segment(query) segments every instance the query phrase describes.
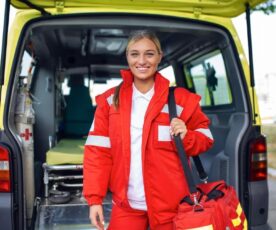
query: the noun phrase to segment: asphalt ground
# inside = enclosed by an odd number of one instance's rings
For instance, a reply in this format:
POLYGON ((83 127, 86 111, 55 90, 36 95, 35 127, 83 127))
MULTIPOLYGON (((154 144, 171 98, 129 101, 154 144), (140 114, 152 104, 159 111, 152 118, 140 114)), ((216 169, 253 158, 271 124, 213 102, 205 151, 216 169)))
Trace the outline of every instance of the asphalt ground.
POLYGON ((269 176, 268 182, 269 190, 269 207, 268 224, 269 228, 267 229, 271 229, 276 230, 276 176, 269 176))

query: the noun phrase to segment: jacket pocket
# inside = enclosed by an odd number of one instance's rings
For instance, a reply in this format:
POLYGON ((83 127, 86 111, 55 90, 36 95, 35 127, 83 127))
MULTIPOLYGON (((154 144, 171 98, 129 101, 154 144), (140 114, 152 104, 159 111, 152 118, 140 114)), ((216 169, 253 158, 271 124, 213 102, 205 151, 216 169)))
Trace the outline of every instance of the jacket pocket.
POLYGON ((161 149, 170 151, 174 151, 173 139, 172 138, 169 131, 170 127, 168 124, 164 123, 155 122, 154 127, 154 147, 158 149, 161 149))

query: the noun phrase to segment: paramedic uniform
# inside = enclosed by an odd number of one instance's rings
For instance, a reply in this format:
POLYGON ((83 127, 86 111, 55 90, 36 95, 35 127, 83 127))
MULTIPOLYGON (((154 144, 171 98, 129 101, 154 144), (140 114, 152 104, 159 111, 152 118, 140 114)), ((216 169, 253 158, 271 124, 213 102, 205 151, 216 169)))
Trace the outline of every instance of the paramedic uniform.
MULTIPOLYGON (((144 193, 139 197, 132 193, 133 179, 131 157, 133 160, 132 143, 133 129, 135 125, 132 121, 133 89, 133 76, 130 70, 121 70, 123 81, 119 95, 119 109, 114 108, 113 101, 115 87, 96 97, 97 107, 93 123, 85 145, 84 162, 84 184, 83 193, 87 201, 88 205, 101 204, 106 194, 108 189, 112 192, 113 206, 111 217, 110 229, 147 229, 148 222, 152 230, 172 229, 172 219, 176 214, 179 201, 189 192, 180 161, 173 141, 169 132, 170 123, 169 118, 168 103, 169 81, 163 77, 157 72, 155 76, 154 91, 144 113, 142 127, 138 125, 142 129, 140 157, 139 162, 141 163, 140 180, 142 175, 142 184, 144 193)), ((187 129, 183 142, 187 155, 194 156, 206 151, 213 145, 213 139, 208 127, 210 119, 202 112, 199 103, 201 97, 183 88, 175 88, 175 96, 178 117, 185 122, 187 129)))

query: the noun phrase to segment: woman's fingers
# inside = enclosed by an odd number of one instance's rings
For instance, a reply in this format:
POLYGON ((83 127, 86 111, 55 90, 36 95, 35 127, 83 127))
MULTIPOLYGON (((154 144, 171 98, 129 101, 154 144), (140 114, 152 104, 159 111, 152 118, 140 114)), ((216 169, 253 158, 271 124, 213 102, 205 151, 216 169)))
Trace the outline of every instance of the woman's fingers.
POLYGON ((185 124, 183 120, 177 118, 173 118, 170 125, 170 134, 172 135, 176 135, 180 134, 181 139, 183 139, 187 132, 187 129, 185 124))
POLYGON ((103 210, 102 205, 94 205, 90 206, 90 219, 93 226, 94 226, 99 230, 104 230, 104 223, 103 210))
POLYGON ((98 221, 101 228, 102 229, 104 229, 104 218, 102 205, 100 211, 99 209, 98 217, 99 217, 98 221))

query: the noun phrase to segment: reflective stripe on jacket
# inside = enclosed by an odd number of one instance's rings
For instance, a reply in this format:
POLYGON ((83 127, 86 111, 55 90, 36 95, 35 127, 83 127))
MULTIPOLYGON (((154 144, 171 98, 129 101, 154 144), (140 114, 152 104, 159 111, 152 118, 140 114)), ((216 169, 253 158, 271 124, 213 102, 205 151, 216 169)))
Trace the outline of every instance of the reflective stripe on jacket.
MULTIPOLYGON (((123 78, 123 83, 120 90, 119 99, 119 107, 116 111, 112 102, 115 89, 110 89, 96 98, 97 104, 94 120, 85 145, 84 162, 84 182, 83 193, 89 205, 102 203, 108 189, 113 193, 112 197, 115 203, 122 207, 129 207, 127 196, 128 185, 130 169, 130 128, 133 76, 129 70, 122 70, 121 74, 123 78)), ((145 193, 151 227, 152 226, 170 221, 176 213, 179 201, 188 193, 187 185, 179 158, 169 132, 168 95, 169 81, 163 77, 158 73, 156 73, 155 80, 155 92, 151 100, 145 115, 142 139, 142 161, 145 193)), ((175 88, 175 95, 178 115, 185 123, 187 127, 187 133, 183 140, 185 150, 189 156, 197 155, 209 149, 213 143, 213 139, 210 131, 208 127, 209 121, 206 115, 202 112, 199 104, 200 96, 194 94, 183 88, 175 88)))

